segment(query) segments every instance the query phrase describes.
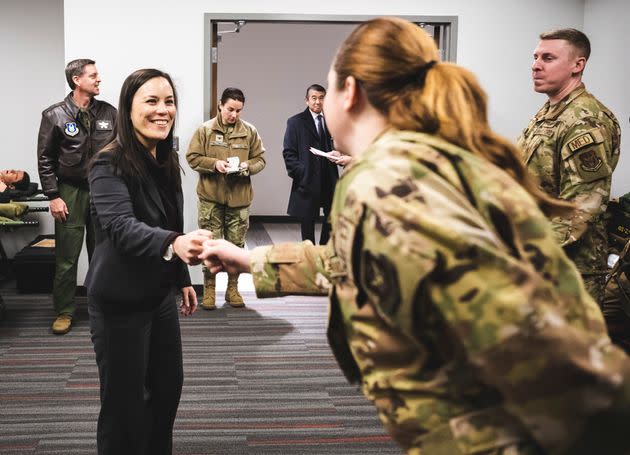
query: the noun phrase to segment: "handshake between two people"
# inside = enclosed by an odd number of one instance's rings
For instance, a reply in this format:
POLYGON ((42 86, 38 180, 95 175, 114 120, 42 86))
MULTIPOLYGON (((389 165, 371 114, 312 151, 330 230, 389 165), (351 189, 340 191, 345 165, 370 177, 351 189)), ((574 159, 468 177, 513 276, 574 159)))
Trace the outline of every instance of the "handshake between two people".
MULTIPOLYGON (((203 263, 214 274, 223 271, 230 273, 250 272, 249 253, 231 243, 221 239, 213 239, 212 232, 204 229, 198 229, 176 237, 172 243, 173 252, 187 265, 197 265, 203 263)), ((189 285, 181 289, 181 299, 180 312, 186 316, 192 315, 196 310, 198 305, 196 293, 193 287, 189 285)))
POLYGON ((213 275, 219 272, 236 273, 250 273, 250 256, 249 252, 223 239, 213 239, 212 232, 204 229, 197 229, 186 234, 176 237, 172 244, 174 253, 185 263, 189 265, 197 265, 203 263, 213 275))

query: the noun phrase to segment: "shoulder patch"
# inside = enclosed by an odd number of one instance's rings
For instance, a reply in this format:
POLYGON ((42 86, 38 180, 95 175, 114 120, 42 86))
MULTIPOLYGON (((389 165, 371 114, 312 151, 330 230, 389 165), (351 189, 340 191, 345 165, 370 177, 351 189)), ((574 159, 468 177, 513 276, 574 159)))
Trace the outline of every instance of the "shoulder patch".
POLYGON ((584 171, 589 172, 596 172, 602 167, 603 161, 596 152, 596 151, 591 149, 583 152, 577 155, 578 160, 580 168, 584 171))
POLYGON ((612 172, 606 158, 603 148, 593 145, 573 154, 571 159, 566 163, 578 174, 574 177, 581 183, 586 183, 605 178, 609 178, 612 172))
POLYGON ((567 144, 568 148, 573 152, 582 148, 588 145, 595 143, 595 140, 589 131, 577 137, 571 141, 567 144))

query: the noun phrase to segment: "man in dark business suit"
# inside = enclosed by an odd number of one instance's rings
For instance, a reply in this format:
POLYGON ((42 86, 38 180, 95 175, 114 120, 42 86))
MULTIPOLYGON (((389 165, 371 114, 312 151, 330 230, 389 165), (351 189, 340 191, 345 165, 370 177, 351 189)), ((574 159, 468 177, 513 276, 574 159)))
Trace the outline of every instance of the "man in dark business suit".
POLYGON ((314 226, 322 207, 324 212, 324 219, 320 239, 320 244, 326 244, 330 235, 330 228, 329 217, 335 185, 338 179, 338 172, 337 165, 326 157, 317 156, 310 152, 310 146, 325 152, 333 150, 332 140, 323 116, 323 103, 326 92, 325 88, 317 83, 308 87, 305 100, 307 107, 304 111, 288 119, 283 145, 283 155, 288 175, 293 179, 287 213, 300 219, 302 240, 309 240, 315 244, 314 226))

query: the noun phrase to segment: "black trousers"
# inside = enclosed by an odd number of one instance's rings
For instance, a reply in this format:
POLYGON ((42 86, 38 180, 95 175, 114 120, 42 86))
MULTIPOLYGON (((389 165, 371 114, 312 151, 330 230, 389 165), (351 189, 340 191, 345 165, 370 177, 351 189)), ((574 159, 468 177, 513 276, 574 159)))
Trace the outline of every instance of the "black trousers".
POLYGON ((180 398, 183 381, 182 349, 178 313, 174 295, 172 291, 155 309, 132 311, 128 307, 118 308, 89 295, 88 303, 90 326, 100 380, 101 409, 99 414, 97 430, 98 455, 150 455, 171 454, 173 426, 180 398))
MULTIPOLYGON (((301 234, 302 240, 311 240, 312 243, 315 244, 315 226, 316 218, 300 218, 301 228, 301 234)), ((328 220, 328 215, 325 211, 324 216, 324 220, 322 224, 322 228, 320 236, 320 245, 325 245, 328 241, 330 237, 331 226, 328 220)))

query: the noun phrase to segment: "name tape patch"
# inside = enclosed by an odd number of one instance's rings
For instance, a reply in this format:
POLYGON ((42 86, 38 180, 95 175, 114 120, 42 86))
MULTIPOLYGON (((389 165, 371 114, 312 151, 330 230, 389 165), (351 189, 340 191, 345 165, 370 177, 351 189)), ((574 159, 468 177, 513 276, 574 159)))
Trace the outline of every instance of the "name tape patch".
POLYGON ((593 136, 589 133, 584 133, 568 143, 568 148, 573 152, 595 142, 593 136))

